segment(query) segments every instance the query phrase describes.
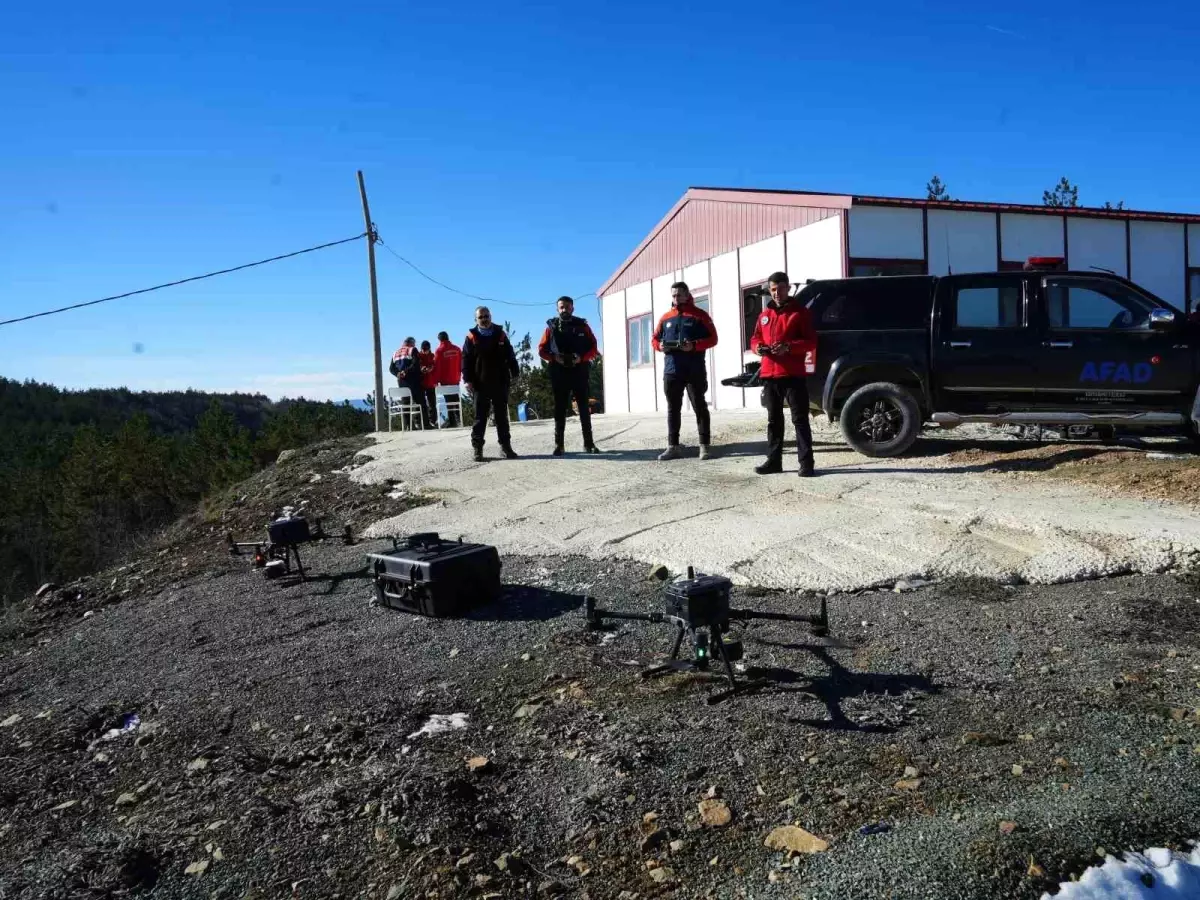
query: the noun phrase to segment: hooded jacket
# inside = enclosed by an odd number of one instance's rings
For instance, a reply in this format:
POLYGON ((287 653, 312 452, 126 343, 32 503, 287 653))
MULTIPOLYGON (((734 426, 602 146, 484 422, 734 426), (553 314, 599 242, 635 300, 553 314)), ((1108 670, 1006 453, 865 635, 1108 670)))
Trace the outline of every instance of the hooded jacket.
POLYGON ((434 368, 435 384, 440 385, 458 386, 461 378, 462 366, 461 362, 462 352, 459 347, 447 340, 439 343, 434 352, 434 368))

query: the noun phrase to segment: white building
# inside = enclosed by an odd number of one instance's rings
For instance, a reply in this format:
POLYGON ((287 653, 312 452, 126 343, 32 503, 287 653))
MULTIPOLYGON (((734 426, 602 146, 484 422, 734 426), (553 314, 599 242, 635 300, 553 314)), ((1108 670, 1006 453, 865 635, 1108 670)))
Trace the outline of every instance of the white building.
POLYGON ((757 290, 775 270, 787 271, 792 282, 863 275, 965 272, 1020 268, 1030 256, 1065 257, 1070 269, 1104 268, 1128 278, 1182 310, 1200 306, 1200 215, 872 197, 780 191, 690 188, 597 292, 601 298, 606 412, 649 412, 666 409, 661 380, 662 357, 651 350, 650 336, 658 318, 670 309, 670 284, 683 280, 713 319, 720 338, 709 359, 709 406, 720 409, 760 405, 757 392, 720 386, 720 379, 737 374, 749 359, 748 344, 760 306, 757 290))

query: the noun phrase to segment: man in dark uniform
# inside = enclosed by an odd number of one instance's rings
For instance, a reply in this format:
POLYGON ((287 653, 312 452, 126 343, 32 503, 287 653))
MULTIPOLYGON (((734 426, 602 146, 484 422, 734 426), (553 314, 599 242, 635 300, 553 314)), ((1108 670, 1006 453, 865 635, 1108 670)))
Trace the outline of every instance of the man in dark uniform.
POLYGON ((475 422, 472 431, 472 442, 475 461, 483 461, 484 437, 489 414, 494 410, 497 437, 504 457, 508 459, 519 458, 511 447, 508 399, 511 379, 520 373, 513 347, 503 328, 493 323, 488 307, 481 306, 476 309, 476 326, 470 329, 463 344, 462 365, 463 381, 474 398, 475 422))
POLYGON ((563 456, 566 416, 573 394, 578 408, 585 453, 600 453, 593 440, 588 393, 589 387, 590 361, 597 356, 597 341, 586 320, 573 316, 574 302, 570 296, 562 296, 557 301, 558 316, 549 320, 538 347, 539 357, 549 364, 549 373, 554 396, 555 441, 553 456, 563 456))
POLYGON ((686 391, 696 416, 701 460, 710 458, 710 417, 705 397, 708 387, 708 378, 705 361, 706 352, 717 344, 717 332, 709 315, 696 306, 686 283, 678 282, 671 286, 673 309, 661 316, 651 341, 655 350, 664 353, 664 388, 668 409, 668 447, 658 458, 663 461, 682 457, 679 445, 683 396, 686 391))
POLYGON ((809 311, 789 295, 789 279, 785 272, 776 272, 769 277, 768 284, 772 299, 759 317, 749 348, 761 357, 760 373, 768 416, 767 437, 767 459, 754 470, 761 475, 781 473, 784 438, 783 404, 786 399, 796 433, 800 477, 811 477, 814 473, 814 464, 807 384, 807 355, 816 351, 817 339, 809 311))

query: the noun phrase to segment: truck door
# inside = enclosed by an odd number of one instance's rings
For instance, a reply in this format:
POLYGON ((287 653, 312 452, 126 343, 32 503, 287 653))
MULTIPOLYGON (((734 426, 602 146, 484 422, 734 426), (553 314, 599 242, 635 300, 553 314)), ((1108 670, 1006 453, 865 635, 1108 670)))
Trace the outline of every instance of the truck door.
POLYGON ((1030 326, 1028 311, 1028 279, 1019 272, 977 275, 951 276, 939 279, 932 344, 934 391, 936 411, 982 414, 1032 410, 1035 402, 1034 352, 1039 342, 1037 331, 1030 326))
POLYGON ((1038 400, 1040 408, 1079 412, 1101 412, 1115 408, 1179 412, 1192 401, 1186 394, 1194 383, 1194 354, 1180 312, 1174 326, 1151 326, 1151 311, 1168 308, 1165 304, 1118 280, 1064 273, 1042 275, 1037 288, 1036 317, 1042 337, 1038 346, 1038 400))

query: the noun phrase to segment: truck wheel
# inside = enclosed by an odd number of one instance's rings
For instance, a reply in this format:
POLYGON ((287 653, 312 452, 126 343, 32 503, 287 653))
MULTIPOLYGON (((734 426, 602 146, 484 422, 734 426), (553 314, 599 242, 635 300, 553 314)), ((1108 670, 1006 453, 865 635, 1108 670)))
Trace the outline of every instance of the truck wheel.
POLYGON ((878 382, 860 387, 847 399, 840 412, 840 425, 844 438, 853 449, 868 457, 882 458, 898 456, 908 450, 921 432, 922 420, 918 402, 908 389, 892 383, 878 382))

